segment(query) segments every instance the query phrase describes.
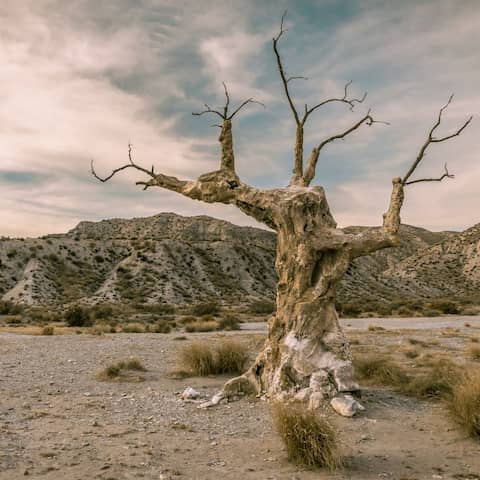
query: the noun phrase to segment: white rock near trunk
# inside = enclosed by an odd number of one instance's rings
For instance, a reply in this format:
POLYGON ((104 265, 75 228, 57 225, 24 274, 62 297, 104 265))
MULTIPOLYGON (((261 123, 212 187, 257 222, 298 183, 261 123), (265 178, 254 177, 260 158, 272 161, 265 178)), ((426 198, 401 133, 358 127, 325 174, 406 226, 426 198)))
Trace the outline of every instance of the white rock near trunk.
POLYGON ((344 395, 340 395, 333 398, 330 403, 335 412, 342 416, 349 417, 353 417, 358 411, 362 411, 366 409, 357 401, 350 395, 346 394, 344 395))
POLYGON ((187 387, 183 392, 180 397, 184 400, 192 400, 197 399, 200 397, 200 393, 191 387, 187 387))

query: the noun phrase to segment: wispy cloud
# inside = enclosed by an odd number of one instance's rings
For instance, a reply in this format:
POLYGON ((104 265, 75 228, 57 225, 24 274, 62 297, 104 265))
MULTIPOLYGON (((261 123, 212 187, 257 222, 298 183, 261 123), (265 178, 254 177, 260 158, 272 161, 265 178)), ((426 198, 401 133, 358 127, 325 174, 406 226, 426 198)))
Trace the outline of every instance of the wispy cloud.
MULTIPOLYGON (((293 89, 298 106, 342 93, 345 82, 353 79, 352 93, 360 95, 368 89, 367 101, 354 113, 335 105, 314 116, 307 129, 307 151, 323 138, 351 125, 365 108, 372 107, 377 118, 392 123, 363 128, 341 143, 330 145, 319 162, 317 182, 325 185, 339 224, 378 224, 388 199, 391 178, 402 173, 412 161, 438 111, 453 90, 457 96, 445 116, 444 132, 456 127, 469 115, 480 111, 480 59, 476 47, 480 42, 480 6, 472 1, 404 2, 369 1, 350 5, 339 2, 274 2, 192 1, 121 0, 114 2, 31 0, 5 0, 0 6, 0 101, 0 134, 3 142, 0 160, 0 235, 36 235, 67 230, 83 219, 148 215, 171 210, 183 214, 211 214, 248 225, 254 222, 229 206, 203 205, 164 191, 139 192, 133 183, 137 176, 131 171, 104 185, 97 184, 88 172, 91 158, 102 173, 126 161, 126 146, 131 140, 137 161, 156 165, 157 170, 187 178, 218 167, 217 132, 205 121, 190 117, 206 101, 217 105, 224 101, 221 81, 226 81, 236 102, 252 96, 267 103, 267 110, 253 107, 234 124, 239 173, 249 182, 265 188, 288 183, 294 138, 293 122, 283 95, 271 49, 271 40, 284 7, 289 9, 288 30, 281 45, 287 70, 293 74, 309 76, 309 82, 297 82, 293 89)), ((453 182, 409 187, 403 221, 435 229, 462 228, 480 221, 478 212, 480 168, 476 153, 480 126, 476 119, 460 138, 432 148, 419 174, 436 175, 446 161, 457 176, 453 182)))

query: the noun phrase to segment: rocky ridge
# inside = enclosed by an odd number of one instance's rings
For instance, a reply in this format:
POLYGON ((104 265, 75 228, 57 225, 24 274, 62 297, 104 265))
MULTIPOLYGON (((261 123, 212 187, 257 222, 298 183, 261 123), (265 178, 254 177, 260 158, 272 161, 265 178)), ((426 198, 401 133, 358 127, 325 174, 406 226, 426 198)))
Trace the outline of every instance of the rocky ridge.
MULTIPOLYGON (((91 303, 106 302, 162 302, 178 304, 195 303, 212 299, 228 304, 241 304, 259 298, 274 298, 276 275, 273 267, 275 255, 275 235, 269 231, 248 227, 239 227, 227 222, 204 216, 184 217, 171 213, 162 213, 152 217, 127 220, 115 219, 98 222, 81 222, 68 233, 28 239, 0 238, 0 295, 2 299, 31 304, 53 304, 80 301, 91 303)), ((367 299, 390 301, 396 298, 466 297, 479 294, 480 286, 480 223, 463 232, 434 232, 402 224, 400 234, 402 241, 400 248, 384 250, 356 260, 349 269, 340 289, 339 302, 348 302, 367 299)), ((349 227, 349 231, 360 231, 362 227, 349 227)))

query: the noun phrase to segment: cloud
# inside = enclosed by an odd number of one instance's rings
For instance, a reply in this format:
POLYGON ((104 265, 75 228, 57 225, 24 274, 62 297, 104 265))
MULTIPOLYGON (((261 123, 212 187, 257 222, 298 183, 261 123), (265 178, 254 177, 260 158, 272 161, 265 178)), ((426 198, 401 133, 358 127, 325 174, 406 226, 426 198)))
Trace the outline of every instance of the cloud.
MULTIPOLYGON (((446 113, 441 132, 448 132, 480 109, 480 58, 475 48, 480 42, 480 10, 474 2, 388 2, 370 1, 348 6, 333 2, 279 2, 185 1, 176 3, 154 0, 105 2, 87 0, 71 3, 49 0, 5 1, 0 6, 0 55, 3 60, 0 75, 0 134, 3 142, 0 163, 0 235, 36 235, 67 230, 80 220, 151 215, 160 211, 175 211, 182 214, 211 214, 243 224, 256 223, 233 208, 190 201, 168 191, 142 192, 135 187, 136 173, 126 172, 107 185, 95 182, 88 170, 92 157, 101 175, 126 161, 128 141, 133 143, 136 161, 170 174, 189 179, 218 167, 217 131, 209 128, 209 119, 190 116, 206 101, 216 106, 224 102, 221 81, 226 80, 234 102, 253 96, 267 104, 266 111, 253 105, 234 124, 238 171, 244 180, 265 188, 288 184, 294 141, 294 122, 284 97, 270 43, 284 7, 289 7, 288 30, 280 45, 287 71, 292 75, 308 75, 309 81, 291 84, 298 107, 343 93, 344 82, 353 79, 352 94, 359 96, 368 89, 367 101, 353 113, 337 104, 316 113, 306 127, 306 152, 323 139, 350 126, 371 106, 375 117, 391 124, 363 127, 344 140, 328 146, 320 158, 316 182, 325 185, 339 224, 378 224, 388 201, 391 178, 406 171, 418 151, 440 107, 454 90, 457 96, 446 113)), ((480 221, 475 205, 480 203, 477 183, 480 176, 476 148, 480 125, 476 119, 462 135, 447 144, 433 145, 417 174, 435 176, 447 161, 457 179, 440 184, 410 186, 402 218, 407 222, 435 229, 460 229, 480 221)))

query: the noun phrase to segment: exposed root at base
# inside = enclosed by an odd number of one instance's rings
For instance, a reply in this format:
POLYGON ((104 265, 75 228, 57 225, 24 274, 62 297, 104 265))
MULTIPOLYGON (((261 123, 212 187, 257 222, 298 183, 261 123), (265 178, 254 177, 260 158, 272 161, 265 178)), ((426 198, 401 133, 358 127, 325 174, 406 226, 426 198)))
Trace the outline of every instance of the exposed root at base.
POLYGON ((229 401, 233 401, 256 393, 256 389, 252 381, 248 377, 248 372, 238 377, 236 377, 226 382, 222 389, 217 393, 208 401, 200 404, 198 408, 206 408, 216 406, 224 400, 229 401))

